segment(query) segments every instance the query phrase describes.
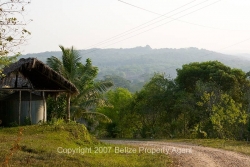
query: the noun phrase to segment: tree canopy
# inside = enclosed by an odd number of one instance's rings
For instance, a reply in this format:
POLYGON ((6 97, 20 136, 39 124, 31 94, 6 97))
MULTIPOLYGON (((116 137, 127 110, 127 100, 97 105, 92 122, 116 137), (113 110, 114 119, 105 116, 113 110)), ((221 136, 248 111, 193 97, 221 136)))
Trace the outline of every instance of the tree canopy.
MULTIPOLYGON (((181 69, 177 69, 177 77, 173 80, 168 78, 162 74, 156 73, 144 87, 141 91, 135 93, 125 108, 117 110, 117 106, 121 102, 115 102, 114 108, 107 108, 103 111, 110 114, 117 123, 107 129, 109 132, 113 129, 117 137, 122 137, 124 132, 123 127, 130 129, 131 136, 135 137, 137 136, 145 138, 176 138, 180 137, 191 138, 202 138, 245 139, 250 136, 249 125, 250 98, 249 94, 250 86, 250 82, 245 72, 239 69, 233 69, 217 61, 197 62, 183 65, 181 69), (125 117, 129 118, 131 125, 129 126, 122 123, 125 117), (117 117, 120 111, 126 111, 124 115, 117 117), (132 114, 134 119, 131 118, 132 114)), ((119 97, 123 97, 122 94, 115 93, 115 98, 108 98, 109 101, 119 100, 119 97)))
MULTIPOLYGON (((59 59, 53 56, 47 59, 47 64, 53 69, 58 72, 74 84, 78 89, 80 93, 75 97, 71 98, 71 109, 73 112, 73 118, 80 118, 85 116, 86 112, 88 112, 96 105, 104 105, 105 101, 102 97, 102 93, 106 91, 110 87, 113 85, 112 82, 106 81, 107 82, 102 81, 96 82, 94 80, 98 72, 98 68, 92 65, 91 59, 86 59, 86 64, 82 64, 80 61, 81 57, 78 51, 73 48, 75 47, 67 48, 62 46, 58 46, 62 49, 62 57, 63 58, 59 59)), ((71 116, 69 110, 66 117, 70 120, 71 116)), ((62 102, 63 107, 69 107, 62 102)), ((99 116, 106 118, 104 115, 99 114, 99 116)), ((55 109, 54 107, 51 107, 52 112, 55 109)), ((67 97, 61 97, 65 99, 67 97)), ((58 107, 62 109, 62 106, 58 107)), ((91 115, 96 113, 90 113, 91 115)), ((57 104, 56 102, 53 103, 57 104)))

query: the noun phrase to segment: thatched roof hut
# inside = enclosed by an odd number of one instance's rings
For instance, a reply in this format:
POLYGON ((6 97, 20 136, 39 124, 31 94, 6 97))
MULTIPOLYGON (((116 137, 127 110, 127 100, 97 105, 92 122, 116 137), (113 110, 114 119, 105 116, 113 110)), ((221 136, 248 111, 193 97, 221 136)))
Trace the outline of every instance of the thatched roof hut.
MULTIPOLYGON (((44 109, 43 117, 43 121, 46 121, 45 114, 46 116, 46 103, 45 98, 49 95, 56 95, 62 92, 67 92, 67 100, 68 120, 70 117, 70 97, 79 93, 75 85, 66 79, 61 75, 42 62, 35 58, 29 58, 25 59, 21 59, 17 62, 10 65, 3 70, 4 78, 0 78, 0 102, 5 103, 4 100, 9 98, 11 101, 15 101, 15 106, 17 101, 7 97, 13 94, 19 92, 19 98, 18 102, 19 106, 19 124, 22 122, 20 117, 22 108, 25 106, 20 106, 25 102, 22 102, 22 92, 30 92, 30 99, 29 106, 25 107, 30 109, 29 110, 30 116, 32 112, 32 93, 33 96, 37 95, 42 97, 43 103, 43 111, 44 109)), ((9 111, 5 111, 8 107, 5 108, 0 106, 0 116, 9 111)))
POLYGON ((59 91, 67 92, 71 94, 78 94, 78 91, 74 84, 73 84, 58 73, 42 62, 35 58, 29 58, 25 59, 21 59, 17 62, 12 64, 8 67, 4 68, 3 73, 6 77, 2 79, 0 79, 0 88, 5 89, 8 87, 8 89, 24 89, 24 88, 36 90, 41 90, 51 92, 61 92, 59 91))

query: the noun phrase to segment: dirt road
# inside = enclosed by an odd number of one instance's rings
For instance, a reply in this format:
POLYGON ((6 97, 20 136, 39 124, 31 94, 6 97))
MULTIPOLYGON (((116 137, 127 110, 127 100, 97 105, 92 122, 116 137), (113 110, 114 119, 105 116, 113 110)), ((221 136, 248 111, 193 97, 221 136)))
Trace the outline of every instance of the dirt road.
POLYGON ((173 158, 174 162, 174 166, 187 167, 250 167, 250 156, 244 155, 239 153, 218 149, 200 146, 184 143, 159 142, 155 141, 142 141, 120 140, 101 140, 102 142, 116 144, 131 145, 135 145, 139 147, 137 151, 152 154, 158 153, 162 153, 169 154, 173 158))

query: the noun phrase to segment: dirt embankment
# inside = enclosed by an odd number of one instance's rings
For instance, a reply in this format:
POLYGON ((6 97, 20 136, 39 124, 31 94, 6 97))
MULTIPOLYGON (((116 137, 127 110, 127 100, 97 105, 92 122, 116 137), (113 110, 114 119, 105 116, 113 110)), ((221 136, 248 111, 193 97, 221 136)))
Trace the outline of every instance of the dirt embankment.
POLYGON ((139 147, 141 152, 145 152, 150 154, 155 153, 164 153, 168 154, 172 157, 174 162, 174 166, 187 167, 250 167, 250 156, 244 155, 239 153, 218 149, 200 146, 184 143, 159 142, 155 141, 147 141, 115 140, 102 140, 102 142, 116 144, 131 145, 135 145, 139 147))

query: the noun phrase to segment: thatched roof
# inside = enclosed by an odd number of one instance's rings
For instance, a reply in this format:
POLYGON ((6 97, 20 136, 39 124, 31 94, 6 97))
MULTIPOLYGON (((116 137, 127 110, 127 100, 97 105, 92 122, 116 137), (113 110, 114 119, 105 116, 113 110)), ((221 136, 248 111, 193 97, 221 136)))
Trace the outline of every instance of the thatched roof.
POLYGON ((36 90, 59 90, 71 93, 72 94, 79 94, 78 90, 73 83, 72 83, 66 79, 61 75, 42 62, 35 58, 29 58, 25 59, 21 59, 17 62, 10 65, 9 66, 4 68, 3 72, 6 76, 6 77, 0 80, 0 88, 3 88, 4 84, 11 88, 28 88, 36 90), (18 78, 17 80, 18 82, 16 83, 16 78, 18 78), (18 73, 18 77, 17 76, 18 73))

